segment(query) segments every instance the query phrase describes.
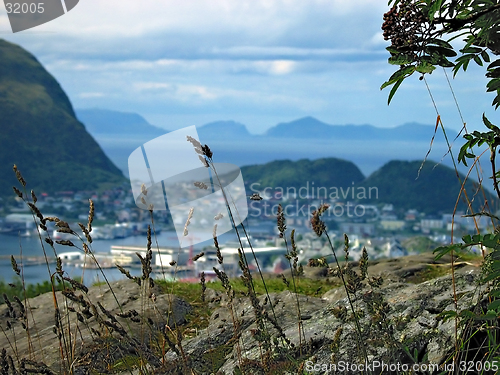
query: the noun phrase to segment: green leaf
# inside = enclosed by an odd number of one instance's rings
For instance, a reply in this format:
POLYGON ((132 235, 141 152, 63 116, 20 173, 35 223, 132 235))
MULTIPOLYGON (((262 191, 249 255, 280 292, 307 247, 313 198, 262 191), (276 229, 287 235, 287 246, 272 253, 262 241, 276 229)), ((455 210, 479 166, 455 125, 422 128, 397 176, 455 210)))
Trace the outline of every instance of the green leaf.
POLYGON ((482 281, 485 283, 489 281, 491 281, 500 277, 500 270, 498 270, 493 272, 492 272, 487 275, 482 281))
POLYGON ((487 67, 488 70, 492 69, 496 67, 500 67, 500 59, 498 59, 496 60, 487 67))
POLYGON ((498 131, 498 127, 497 127, 490 122, 487 118, 484 113, 483 114, 482 118, 483 122, 488 129, 496 131, 497 129, 498 131))
POLYGON ((471 13, 471 11, 467 10, 462 10, 461 12, 457 14, 456 19, 460 20, 464 20, 468 18, 466 17, 469 17, 471 13))
POLYGON ((437 316, 440 317, 445 322, 450 319, 458 317, 458 315, 456 311, 451 310, 447 310, 442 312, 437 316))
POLYGON ((393 84, 402 78, 404 79, 406 75, 410 75, 414 72, 416 68, 415 67, 410 65, 411 66, 401 67, 399 70, 392 74, 388 81, 383 84, 382 85, 380 89, 382 90, 384 88, 393 84))
POLYGON ((493 302, 489 304, 488 309, 489 310, 497 310, 500 306, 500 300, 497 300, 493 301, 493 302))
POLYGON ((400 50, 394 47, 390 46, 385 48, 387 49, 386 50, 391 53, 398 54, 401 52, 400 50))
POLYGON ((463 138, 469 141, 471 141, 473 138, 474 137, 470 134, 467 134, 463 135, 463 138))
POLYGON ((432 38, 428 40, 429 45, 430 44, 435 44, 435 45, 450 49, 453 49, 453 46, 449 43, 443 40, 435 38, 432 38))
POLYGON ((450 62, 450 61, 443 57, 443 58, 438 61, 438 65, 445 68, 453 68, 455 66, 454 63, 450 62))
POLYGON ((477 47, 468 47, 461 50, 461 52, 465 54, 477 54, 482 52, 482 49, 477 47))
POLYGON ((425 62, 424 61, 432 65, 434 65, 438 64, 441 58, 441 56, 435 54, 431 56, 429 55, 422 56, 420 59, 421 62, 425 62))
POLYGON ((454 79, 456 75, 460 69, 460 68, 463 64, 462 62, 458 62, 453 68, 453 77, 454 79))
POLYGON ((500 289, 496 289, 498 290, 495 290, 489 293, 490 296, 494 298, 499 297, 500 297, 500 289))
POLYGON ((414 59, 412 55, 406 54, 399 54, 391 56, 388 60, 389 64, 394 65, 405 65, 410 64, 414 62, 414 59))
POLYGON ((478 316, 474 319, 479 320, 493 320, 497 319, 497 314, 496 314, 493 312, 488 312, 487 314, 478 316))
POLYGON ((428 14, 429 19, 432 21, 434 18, 435 13, 436 13, 440 10, 443 0, 438 0, 433 2, 429 9, 428 14))
POLYGON ((461 244, 450 244, 452 245, 441 246, 437 248, 432 252, 434 253, 438 253, 435 257, 435 259, 436 261, 445 255, 453 251, 461 250, 462 246, 461 244))
POLYGON ((489 256, 494 260, 500 260, 500 251, 499 251, 496 250, 491 253, 490 254, 489 256))
POLYGON ((496 110, 500 105, 500 92, 494 99, 492 103, 495 107, 496 110))
POLYGON ((475 318, 476 316, 476 314, 469 310, 462 310, 459 315, 462 318, 475 318))
MULTIPOLYGON (((498 249, 500 244, 500 239, 499 234, 494 235, 492 234, 487 234, 483 237, 482 244, 485 246, 492 249, 498 249)), ((500 262, 498 262, 499 267, 500 266, 500 262)))
POLYGON ((423 61, 416 67, 416 71, 420 72, 421 73, 431 73, 432 71, 436 69, 433 65, 425 61, 423 61))
POLYGON ((425 52, 431 55, 435 53, 436 53, 440 55, 448 57, 452 57, 457 56, 457 53, 452 49, 444 47, 428 45, 425 49, 425 52))
POLYGON ((488 63, 490 62, 490 58, 487 52, 485 51, 487 50, 483 50, 482 52, 481 50, 481 56, 484 61, 488 63))
POLYGON ((388 105, 389 105, 394 95, 401 84, 403 82, 404 78, 400 78, 394 85, 391 90, 389 94, 388 101, 388 105))
MULTIPOLYGON (((458 157, 458 161, 461 162, 466 166, 467 166, 467 163, 466 158, 475 158, 475 155, 471 153, 467 152, 470 147, 470 145, 468 141, 467 143, 462 146, 459 153, 458 157)), ((471 242, 470 240, 469 243, 471 242)))
POLYGON ((483 64, 483 63, 479 56, 477 55, 474 56, 474 61, 480 66, 484 65, 483 64))
POLYGON ((466 60, 468 61, 465 61, 463 65, 462 64, 463 71, 466 71, 468 67, 470 60, 466 60))
POLYGON ((470 60, 474 58, 475 55, 473 54, 466 54, 461 56, 456 59, 457 62, 461 62, 463 63, 470 60))
POLYGON ((500 68, 495 68, 497 69, 493 69, 489 70, 486 74, 486 77, 491 78, 500 78, 500 68))
POLYGON ((487 83, 487 92, 491 92, 500 89, 500 79, 496 78, 491 80, 487 83))

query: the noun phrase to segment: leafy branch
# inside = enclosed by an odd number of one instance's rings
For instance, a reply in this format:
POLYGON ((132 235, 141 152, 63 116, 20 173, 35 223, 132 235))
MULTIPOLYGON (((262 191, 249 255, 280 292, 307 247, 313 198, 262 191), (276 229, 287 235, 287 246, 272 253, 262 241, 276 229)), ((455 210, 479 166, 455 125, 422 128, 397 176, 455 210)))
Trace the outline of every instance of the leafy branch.
POLYGON ((416 72, 424 75, 433 71, 438 66, 445 68, 452 68, 455 76, 461 68, 465 71, 472 60, 481 67, 485 63, 490 63, 487 68, 486 77, 490 79, 487 85, 487 92, 497 92, 492 104, 497 108, 500 104, 500 58, 491 63, 489 51, 496 55, 500 54, 500 4, 493 0, 473 1, 469 0, 392 0, 388 4, 393 6, 384 16, 384 22, 382 26, 384 33, 384 40, 391 40, 391 45, 386 48, 391 55, 388 60, 389 64, 401 66, 380 88, 393 86, 389 94, 388 103, 392 100, 395 93, 404 80, 416 72), (460 36, 464 37, 465 45, 457 52, 450 42, 460 36), (453 62, 448 59, 457 56, 453 62))
POLYGON ((477 157, 472 151, 473 146, 481 146, 486 143, 490 150, 490 161, 492 168, 493 175, 492 176, 494 189, 500 200, 500 190, 498 184, 498 180, 500 177, 500 171, 496 171, 495 164, 497 149, 500 144, 500 129, 489 121, 483 113, 483 122, 490 131, 484 132, 475 131, 469 134, 464 135, 466 142, 461 148, 457 160, 467 166, 467 159, 473 159, 477 157))

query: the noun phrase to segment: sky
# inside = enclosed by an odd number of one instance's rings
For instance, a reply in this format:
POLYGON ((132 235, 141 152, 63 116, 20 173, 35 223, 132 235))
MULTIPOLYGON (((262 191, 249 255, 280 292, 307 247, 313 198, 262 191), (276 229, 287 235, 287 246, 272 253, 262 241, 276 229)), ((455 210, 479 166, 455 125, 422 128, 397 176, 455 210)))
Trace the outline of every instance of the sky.
MULTIPOLYGON (((155 125, 170 130, 222 120, 232 120, 244 123, 252 134, 260 134, 276 124, 310 116, 330 124, 370 124, 381 127, 392 127, 409 122, 435 124, 436 112, 424 82, 413 76, 403 84, 389 106, 386 101, 390 89, 380 90, 380 86, 397 68, 387 63, 388 54, 381 30, 382 16, 388 9, 386 0, 116 0, 80 0, 77 6, 65 15, 38 27, 12 34, 4 4, 0 5, 0 37, 23 47, 33 54, 61 84, 75 108, 99 108, 138 113, 155 125)), ((493 123, 498 116, 490 105, 494 95, 486 93, 484 69, 472 65, 467 72, 452 78, 452 72, 448 74, 464 120, 470 129, 483 129, 480 119, 484 111, 493 123)), ((426 79, 445 126, 458 131, 463 125, 443 70, 438 69, 426 79)))

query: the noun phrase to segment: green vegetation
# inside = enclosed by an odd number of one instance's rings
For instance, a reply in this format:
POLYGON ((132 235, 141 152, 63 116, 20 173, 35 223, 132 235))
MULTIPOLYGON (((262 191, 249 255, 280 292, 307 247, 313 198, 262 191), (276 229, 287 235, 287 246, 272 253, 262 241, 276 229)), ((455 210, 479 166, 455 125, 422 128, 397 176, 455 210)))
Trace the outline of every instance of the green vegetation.
MULTIPOLYGON (((296 284, 297 292, 304 295, 318 297, 317 290, 328 290, 342 285, 335 279, 330 280, 326 278, 320 279, 313 279, 302 277, 296 277, 296 284)), ((161 285, 165 285, 165 291, 174 290, 176 295, 180 296, 193 303, 199 302, 202 293, 200 284, 185 283, 179 282, 162 282, 161 285)), ((289 289, 280 276, 272 275, 264 276, 264 282, 257 278, 254 283, 255 292, 257 296, 266 295, 266 287, 268 293, 278 293, 289 289)), ((237 296, 244 297, 248 292, 247 287, 241 279, 236 278, 230 280, 233 289, 237 296)), ((218 280, 213 282, 207 283, 207 288, 219 291, 224 291, 224 285, 218 280)))
MULTIPOLYGON (((52 285, 49 281, 45 281, 42 283, 33 284, 29 284, 23 285, 21 278, 16 278, 13 282, 7 283, 0 279, 0 295, 6 295, 10 299, 17 297, 21 299, 27 298, 31 298, 45 293, 52 292, 52 285)), ((56 290, 62 290, 63 288, 56 285, 56 290)))
MULTIPOLYGON (((466 177, 459 173, 460 180, 457 179, 457 174, 452 168, 429 161, 422 165, 422 161, 390 161, 365 179, 354 163, 334 158, 312 160, 300 160, 295 162, 287 160, 270 162, 266 164, 242 167, 242 172, 248 189, 263 190, 269 187, 266 193, 270 194, 274 193, 286 195, 288 188, 304 197, 308 192, 318 199, 318 195, 325 194, 324 190, 318 191, 317 188, 325 188, 328 196, 333 195, 342 200, 342 188, 346 194, 346 198, 352 200, 352 191, 346 188, 354 189, 356 199, 361 187, 366 193, 359 196, 360 203, 383 203, 392 204, 401 213, 411 208, 427 214, 450 213, 454 211, 457 199, 457 193, 461 187, 460 181, 464 181, 466 177), (369 191, 370 187, 377 189, 369 191)), ((484 196, 477 196, 473 202, 475 210, 484 205, 485 196, 490 205, 494 206, 497 198, 487 190, 484 196)), ((465 188, 470 197, 476 195, 478 184, 469 179, 466 183, 465 188)), ((457 209, 463 211, 467 209, 466 199, 460 199, 457 209)))
POLYGON ((381 87, 381 89, 392 86, 388 99, 389 103, 397 90, 404 80, 416 73, 423 77, 427 74, 431 74, 437 67, 452 68, 455 76, 460 70, 466 71, 470 62, 474 61, 479 67, 488 62, 486 77, 490 80, 487 84, 487 91, 497 93, 492 104, 497 108, 500 104, 500 59, 491 62, 491 52, 495 55, 500 54, 499 30, 500 8, 497 2, 493 0, 476 1, 464 0, 390 0, 389 5, 393 6, 384 16, 384 22, 382 26, 385 40, 390 40, 391 45, 385 49, 391 54, 387 62, 400 68, 381 87), (458 38, 464 42, 461 48, 456 48, 449 43, 458 38), (455 63, 449 60, 455 56, 455 63))
POLYGON ((410 237, 402 241, 402 246, 406 248, 410 252, 415 252, 419 253, 430 252, 439 246, 439 244, 427 237, 423 236, 413 236, 415 237, 410 237))
MULTIPOLYGON (((462 0, 390 0, 392 7, 384 16, 384 38, 392 43, 387 49, 390 54, 388 62, 400 68, 380 88, 392 86, 388 99, 389 103, 403 81, 415 73, 420 74, 423 80, 438 67, 453 68, 454 76, 461 70, 466 71, 471 60, 481 67, 486 62, 487 91, 496 93, 492 103, 496 110, 500 104, 500 57, 491 63, 490 54, 499 55, 500 4, 493 0, 476 1, 462 0), (461 48, 454 47, 450 42, 458 37, 464 42, 461 48), (455 57, 455 62, 449 60, 455 57)), ((491 233, 472 233, 464 235, 461 242, 438 247, 435 251, 437 259, 449 253, 453 259, 455 254, 463 254, 474 248, 482 250, 483 259, 481 284, 487 286, 486 290, 478 293, 476 305, 471 308, 461 308, 453 279, 454 297, 454 306, 441 314, 444 321, 453 320, 456 328, 456 345, 445 364, 451 364, 480 359, 484 363, 500 360, 500 339, 498 335, 500 308, 500 237, 498 231, 500 220, 493 211, 496 205, 486 204, 479 206, 475 204, 476 194, 470 195, 458 190, 467 203, 467 214, 472 217, 485 216, 489 218, 493 229, 491 233)), ((454 163, 458 162, 466 165, 471 161, 481 176, 483 169, 490 171, 496 198, 500 199, 499 179, 500 173, 496 164, 496 156, 500 142, 500 128, 493 124, 483 113, 482 120, 488 131, 468 133, 466 123, 462 120, 465 141, 458 155, 454 156, 450 147, 450 155, 454 163), (490 167, 484 169, 475 147, 488 146, 490 167)), ((466 180, 457 173, 457 183, 447 182, 452 186, 461 185, 466 180)), ((446 138, 446 133, 439 114, 435 126, 441 125, 446 138)), ((486 191, 480 183, 477 191, 487 197, 486 191)), ((490 372, 481 367, 480 373, 490 372)), ((452 259, 452 273, 455 265, 452 259)), ((432 195, 425 198, 432 199, 432 195)))
MULTIPOLYGON (((89 298, 90 292, 76 280, 64 278, 66 285, 61 297, 53 293, 55 333, 61 349, 59 364, 62 373, 72 374, 78 369, 96 373, 132 371, 136 369, 145 373, 201 373, 216 372, 227 360, 228 354, 237 352, 237 365, 234 369, 235 373, 283 374, 285 370, 300 373, 305 361, 314 356, 314 347, 306 338, 302 322, 311 318, 306 308, 303 312, 300 294, 316 298, 322 290, 340 287, 347 297, 347 303, 336 304, 329 311, 337 319, 353 328, 349 335, 354 350, 362 361, 368 361, 368 352, 364 340, 367 330, 380 329, 380 344, 390 349, 391 355, 396 356, 396 348, 409 351, 414 345, 415 338, 401 341, 393 333, 402 323, 396 319, 387 317, 391 309, 380 289, 383 282, 382 276, 368 277, 368 255, 365 249, 358 263, 348 262, 350 245, 347 234, 342 243, 337 242, 334 247, 321 216, 329 206, 323 204, 312 214, 311 225, 316 235, 330 247, 333 266, 324 258, 309 260, 308 267, 320 267, 328 277, 312 280, 303 276, 303 267, 299 266, 294 231, 288 234, 283 209, 278 205, 277 225, 280 235, 284 239, 290 268, 280 277, 265 276, 260 269, 251 273, 246 259, 252 256, 251 251, 239 254, 239 266, 243 276, 230 280, 224 271, 214 268, 219 281, 207 283, 202 277, 199 284, 152 281, 151 276, 153 231, 149 229, 147 238, 148 248, 146 256, 139 256, 142 266, 142 277, 132 276, 122 268, 118 269, 141 288, 141 308, 113 313, 104 307, 99 300, 106 295, 100 293, 96 300, 89 298), (154 284, 159 284, 167 296, 177 295, 189 303, 190 309, 181 320, 165 324, 163 318, 175 312, 155 308, 154 284), (270 294, 289 290, 293 299, 287 303, 287 308, 296 313, 296 329, 288 322, 285 327, 276 315, 270 294), (214 311, 223 305, 227 315, 220 320, 222 329, 228 320, 233 328, 223 335, 230 335, 230 340, 221 344, 206 330, 219 314, 214 311), (243 312, 251 317, 253 345, 260 349, 257 358, 249 359, 241 347, 247 329, 240 325, 243 312), (78 353, 70 343, 73 336, 89 329, 92 340, 78 353), (207 340, 213 343, 208 351, 204 345, 203 352, 196 351, 185 354, 191 340, 207 340), (296 341, 293 346, 285 330, 296 330, 296 341), (65 303, 71 304, 64 316, 59 311, 65 303), (343 246, 343 262, 336 249, 343 246), (217 293, 216 299, 207 299, 207 295, 217 293), (239 299, 247 301, 243 311, 239 299)), ((53 217, 47 218, 38 210, 34 195, 32 200, 24 199, 41 223, 42 235, 49 246, 56 252, 46 228, 47 221, 53 221, 60 232, 73 232, 65 222, 53 217)), ((92 231, 94 206, 91 200, 88 223, 79 225, 83 246, 91 257, 92 231)), ((435 265, 415 274, 410 281, 419 282, 446 274, 450 268, 435 265)), ((9 319, 4 334, 12 332, 18 316, 8 296, 4 299, 9 307, 9 319)), ((217 176, 208 146, 201 146, 191 139, 197 151, 201 152, 217 176)), ((20 319, 26 327, 29 322, 24 311, 29 304, 22 295, 19 300, 14 299, 16 306, 22 306, 20 319)), ((30 370, 51 373, 42 361, 31 365, 30 370)), ((223 270, 224 264, 216 237, 213 243, 219 252, 217 256, 223 270)), ((63 277, 64 271, 60 262, 56 267, 55 276, 63 277)), ((7 356, 8 368, 17 368, 19 364, 7 356)), ((495 239, 484 237, 485 246, 492 247, 495 239)), ((24 189, 25 182, 20 171, 16 170, 18 179, 24 189)), ((334 355, 339 344, 331 343, 331 350, 334 355)), ((340 340, 342 333, 342 328, 335 335, 335 340, 340 340)), ((420 358, 410 356, 412 363, 418 363, 420 358)), ((60 245, 71 247, 72 243, 62 241, 60 245)), ((15 355, 22 358, 22 354, 14 348, 15 355)), ((143 190, 143 198, 147 200, 147 190, 143 190)), ((53 279, 50 288, 58 284, 53 279)), ((184 226, 189 229, 189 218, 184 226)), ((18 272, 14 261, 13 270, 18 272)), ((477 240, 471 237, 469 243, 477 240)), ((115 295, 116 303, 121 306, 115 295)))
MULTIPOLYGON (((275 161, 261 165, 247 166, 241 168, 245 183, 250 187, 252 183, 258 183, 255 189, 263 189, 267 187, 276 188, 283 188, 285 194, 288 187, 297 189, 297 195, 299 188, 306 187, 306 183, 308 183, 310 194, 313 188, 324 187, 328 189, 331 187, 342 188, 352 187, 353 185, 361 182, 365 177, 354 163, 340 159, 334 158, 324 158, 311 161, 307 159, 303 159, 295 162, 288 160, 275 161)), ((314 190, 314 195, 316 198, 316 190, 314 190)))
POLYGON ((94 190, 106 184, 116 184, 124 181, 123 175, 106 156, 95 141, 86 131, 84 127, 76 118, 68 98, 57 82, 32 55, 15 45, 0 39, 0 58, 2 62, 2 74, 0 78, 0 113, 2 113, 0 139, 0 173, 3 177, 0 183, 0 197, 12 197, 12 187, 16 182, 11 171, 12 165, 16 164, 21 168, 26 179, 34 182, 34 190, 40 192, 51 192, 67 190, 81 191, 86 190, 94 190))
MULTIPOLYGON (((359 185, 366 187, 376 186, 378 190, 378 199, 372 199, 373 203, 378 201, 393 204, 395 208, 403 210, 414 209, 427 214, 450 213, 454 211, 458 193, 461 187, 461 181, 465 181, 465 176, 458 174, 461 178, 457 179, 457 173, 451 168, 429 161, 422 165, 421 161, 408 162, 404 161, 391 161, 375 172, 359 185)), ((472 180, 467 180, 465 188, 470 197, 475 196, 474 209, 478 209, 484 205, 484 196, 476 195, 477 187, 472 180)), ((457 211, 466 211, 467 203, 464 198, 459 200, 457 211)), ((493 207, 497 198, 485 190, 485 196, 493 207)))

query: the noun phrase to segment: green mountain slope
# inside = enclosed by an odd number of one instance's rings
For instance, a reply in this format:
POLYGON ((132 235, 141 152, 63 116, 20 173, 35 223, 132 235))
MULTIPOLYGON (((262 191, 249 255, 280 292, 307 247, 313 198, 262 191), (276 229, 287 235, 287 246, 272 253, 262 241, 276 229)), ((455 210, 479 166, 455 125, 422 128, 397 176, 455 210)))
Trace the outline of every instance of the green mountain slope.
MULTIPOLYGON (((260 165, 246 166, 241 168, 245 184, 249 187, 254 184, 254 190, 262 190, 268 187, 272 189, 277 189, 282 188, 285 192, 288 187, 298 189, 304 187, 309 187, 310 191, 324 186, 327 190, 332 187, 343 188, 350 187, 363 181, 365 177, 354 163, 340 159, 334 158, 324 158, 322 159, 313 160, 303 159, 295 162, 288 160, 280 160, 260 165)), ((316 189, 314 194, 316 197, 316 189)))
MULTIPOLYGON (((287 160, 274 161, 266 164, 246 166, 241 168, 248 195, 258 191, 262 192, 268 187, 267 195, 280 190, 284 192, 290 187, 297 189, 306 188, 308 193, 318 197, 318 188, 326 188, 330 194, 331 188, 344 189, 355 186, 356 191, 363 187, 370 192, 358 203, 385 204, 393 204, 395 209, 400 212, 410 209, 416 209, 427 214, 451 213, 454 209, 460 188, 460 184, 453 169, 442 165, 436 165, 431 160, 425 163, 417 179, 417 174, 422 161, 390 161, 371 175, 365 178, 354 163, 340 159, 332 158, 325 158, 311 161, 307 159, 300 160, 295 162, 287 160)), ((470 179, 466 184, 466 190, 470 199, 474 198, 473 206, 476 212, 482 209, 484 202, 483 191, 475 195, 476 187, 470 179)), ((485 194, 492 209, 496 208, 497 199, 486 189, 485 194)), ((467 207, 464 201, 460 200, 458 210, 465 211, 467 207)), ((464 181, 464 175, 459 177, 464 181)), ((307 194, 304 189, 302 195, 307 194)))
MULTIPOLYGON (((367 178, 360 186, 367 187, 376 187, 378 191, 378 199, 373 199, 374 203, 379 202, 390 203, 394 205, 396 209, 415 209, 428 214, 451 213, 455 206, 461 185, 453 169, 431 161, 427 161, 418 175, 421 161, 390 161, 367 178)), ((469 199, 474 198, 474 207, 476 211, 481 208, 484 201, 482 193, 474 194, 476 190, 472 180, 467 180, 466 189, 469 199)), ((495 208, 493 195, 485 191, 491 208, 495 208)), ((459 210, 465 211, 466 205, 462 198, 458 205, 459 210)), ((463 182, 466 178, 460 174, 460 178, 463 182)))
POLYGON ((16 45, 0 40, 0 177, 0 196, 12 196, 12 186, 17 184, 12 168, 13 164, 17 165, 30 185, 40 191, 78 190, 95 189, 105 183, 116 183, 123 180, 123 175, 113 163, 109 160, 95 141, 76 118, 70 101, 58 83, 31 54, 16 45))

